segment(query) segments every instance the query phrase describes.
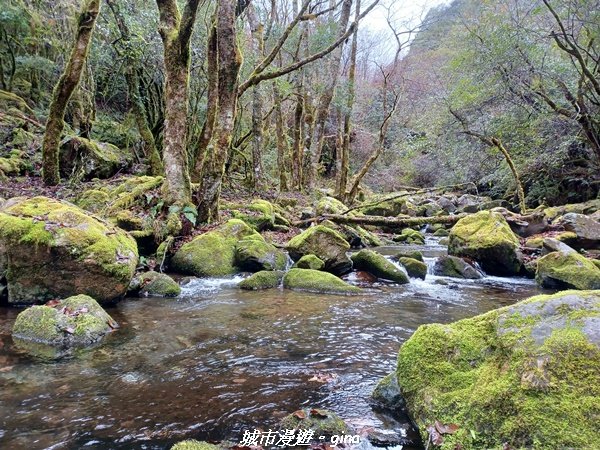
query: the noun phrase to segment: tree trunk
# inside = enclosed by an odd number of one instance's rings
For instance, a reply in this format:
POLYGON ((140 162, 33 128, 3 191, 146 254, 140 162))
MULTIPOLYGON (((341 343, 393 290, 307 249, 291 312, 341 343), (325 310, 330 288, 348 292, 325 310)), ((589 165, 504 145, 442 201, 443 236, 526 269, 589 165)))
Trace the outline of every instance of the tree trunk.
POLYGON ((346 191, 348 181, 349 167, 349 159, 351 126, 352 112, 355 96, 355 80, 358 40, 358 23, 360 15, 360 8, 361 0, 356 0, 355 21, 356 26, 353 34, 350 58, 350 64, 348 74, 348 89, 346 109, 344 114, 343 129, 343 138, 339 158, 339 165, 337 185, 337 191, 336 195, 338 199, 345 201, 346 191))
MULTIPOLYGON (((263 175, 263 167, 261 157, 263 141, 262 114, 263 116, 262 105, 263 102, 261 88, 260 84, 253 86, 252 107, 252 162, 253 166, 252 177, 252 186, 255 188, 260 185, 263 175)), ((253 4, 250 4, 247 9, 247 15, 251 30, 253 42, 253 50, 258 59, 262 58, 264 52, 263 29, 263 25, 258 22, 253 4)))
MULTIPOLYGON (((343 46, 341 45, 332 52, 330 59, 330 65, 328 69, 328 79, 319 98, 311 134, 309 153, 310 157, 310 163, 306 181, 308 188, 312 188, 318 174, 325 132, 326 122, 328 115, 329 107, 333 98, 338 79, 338 75, 340 67, 343 46)), ((343 0, 342 9, 338 25, 339 29, 338 38, 344 35, 348 24, 352 5, 352 0, 343 0)))
MULTIPOLYGON (((136 124, 144 145, 144 154, 149 166, 149 172, 153 175, 163 175, 163 166, 154 136, 148 124, 146 109, 140 91, 140 82, 138 72, 138 62, 129 55, 128 48, 125 48, 125 52, 126 61, 125 76, 131 108, 136 124)), ((116 0, 106 0, 109 7, 113 13, 114 18, 121 35, 121 39, 127 47, 129 45, 131 36, 129 28, 121 12, 118 4, 116 0)))
POLYGON ((283 192, 288 190, 288 185, 287 174, 289 167, 289 150, 287 140, 287 133, 285 132, 281 102, 281 95, 277 85, 273 83, 274 108, 276 127, 277 157, 277 162, 279 173, 279 191, 283 192))
POLYGON ((55 185, 60 182, 59 165, 59 148, 61 137, 64 127, 64 116, 67 105, 80 80, 81 75, 85 62, 94 27, 100 8, 100 0, 88 0, 79 16, 77 31, 73 48, 67 64, 54 90, 47 121, 42 147, 42 174, 45 185, 55 185))
POLYGON ((236 0, 219 0, 217 11, 217 31, 218 75, 218 105, 213 135, 207 148, 203 170, 202 179, 197 197, 198 217, 199 222, 211 222, 219 219, 219 200, 224 172, 235 124, 235 117, 237 101, 238 76, 241 63, 241 58, 236 39, 236 0))
POLYGON ((191 187, 188 169, 188 158, 186 148, 189 78, 190 56, 190 42, 198 6, 199 0, 188 0, 183 15, 179 13, 176 0, 157 0, 160 16, 159 31, 164 45, 165 85, 164 91, 165 107, 163 162, 165 174, 162 190, 164 202, 168 205, 186 205, 191 203, 191 187))

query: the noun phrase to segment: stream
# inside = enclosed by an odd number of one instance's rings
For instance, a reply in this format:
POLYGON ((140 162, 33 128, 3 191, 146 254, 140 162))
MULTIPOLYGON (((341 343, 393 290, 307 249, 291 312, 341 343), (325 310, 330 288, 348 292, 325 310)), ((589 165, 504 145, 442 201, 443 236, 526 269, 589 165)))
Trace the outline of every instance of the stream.
MULTIPOLYGON (((97 348, 54 362, 37 361, 15 348, 9 333, 19 309, 0 307, 0 449, 165 449, 185 438, 214 441, 240 441, 244 429, 277 429, 277 422, 285 415, 305 406, 331 409, 358 429, 374 429, 376 434, 395 437, 398 443, 414 441, 415 445, 395 445, 395 449, 419 449, 418 436, 406 417, 394 419, 372 409, 368 399, 377 382, 394 368, 398 348, 421 324, 435 322, 448 323, 510 304, 541 292, 532 279, 487 277, 480 280, 459 280, 428 275, 425 281, 412 279, 410 285, 370 284, 378 291, 351 297, 310 294, 277 289, 254 292, 241 291, 234 286, 242 277, 227 279, 194 279, 183 286, 182 296, 176 299, 130 298, 107 310, 122 326, 97 348)), ((429 267, 446 249, 429 239, 425 246, 384 247, 377 250, 386 255, 413 249, 422 250, 429 267)), ((347 280, 356 284, 364 283, 360 275, 352 274, 347 280)))

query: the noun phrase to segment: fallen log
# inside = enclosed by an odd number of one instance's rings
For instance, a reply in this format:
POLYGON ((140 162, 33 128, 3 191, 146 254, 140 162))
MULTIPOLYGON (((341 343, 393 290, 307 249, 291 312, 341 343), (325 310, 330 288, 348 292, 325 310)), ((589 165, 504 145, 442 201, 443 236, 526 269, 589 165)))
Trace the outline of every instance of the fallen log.
POLYGON ((293 223, 294 226, 299 226, 314 222, 325 220, 330 220, 336 223, 346 224, 365 225, 384 226, 392 228, 400 228, 427 225, 428 224, 453 224, 469 214, 462 214, 446 216, 424 217, 414 217, 400 218, 376 216, 351 216, 340 214, 325 214, 321 216, 299 221, 293 223))

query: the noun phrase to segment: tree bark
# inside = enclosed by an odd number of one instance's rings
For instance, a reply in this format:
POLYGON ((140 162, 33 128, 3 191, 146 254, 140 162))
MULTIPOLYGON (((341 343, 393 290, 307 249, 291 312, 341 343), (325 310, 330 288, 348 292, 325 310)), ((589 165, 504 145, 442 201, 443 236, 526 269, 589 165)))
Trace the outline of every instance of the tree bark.
POLYGON ((287 140, 287 134, 284 128, 283 113, 281 103, 281 95, 278 87, 275 83, 273 86, 274 106, 276 129, 277 157, 277 162, 279 174, 279 191, 283 192, 288 190, 288 184, 287 175, 289 168, 289 150, 287 140))
POLYGON ((45 185, 55 185, 60 182, 59 165, 59 148, 61 137, 64 127, 64 116, 67 105, 74 91, 79 83, 86 59, 95 23, 100 10, 100 0, 88 0, 85 4, 79 17, 75 41, 67 64, 54 90, 47 121, 42 146, 42 174, 45 185))
POLYGON ((164 50, 165 80, 164 96, 165 102, 165 116, 163 136, 164 147, 163 152, 163 162, 165 174, 162 190, 165 204, 170 205, 186 205, 191 203, 191 186, 188 168, 188 159, 186 147, 190 57, 190 41, 198 7, 199 0, 188 0, 182 16, 179 11, 176 0, 157 0, 157 4, 160 13, 159 30, 163 43, 164 50))
POLYGON ((241 64, 241 58, 236 39, 236 0, 219 0, 217 11, 217 27, 218 79, 218 105, 213 135, 207 147, 201 183, 197 196, 198 218, 199 222, 211 222, 219 219, 219 200, 224 172, 235 124, 235 117, 237 101, 238 77, 241 64))
MULTIPOLYGON (((263 167, 261 157, 263 141, 262 114, 262 105, 263 101, 262 97, 261 86, 258 84, 253 86, 252 99, 252 162, 253 166, 252 175, 252 186, 255 188, 260 185, 263 175, 263 167)), ((264 52, 263 25, 258 22, 254 7, 251 3, 247 9, 247 15, 250 26, 253 43, 253 51, 258 58, 262 57, 264 52)))

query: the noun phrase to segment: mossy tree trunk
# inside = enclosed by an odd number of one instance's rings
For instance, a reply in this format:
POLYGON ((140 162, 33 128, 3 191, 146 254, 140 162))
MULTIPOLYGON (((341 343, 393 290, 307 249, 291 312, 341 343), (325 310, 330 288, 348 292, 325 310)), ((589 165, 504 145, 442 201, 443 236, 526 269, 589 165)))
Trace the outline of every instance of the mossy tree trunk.
POLYGON ((144 145, 144 154, 148 164, 150 174, 155 175, 159 175, 163 174, 163 166, 156 142, 147 120, 147 113, 140 90, 139 63, 131 54, 132 50, 130 47, 131 35, 129 27, 120 9, 119 4, 116 0, 105 0, 112 12, 121 36, 121 40, 117 42, 124 47, 123 50, 117 50, 125 55, 125 77, 131 108, 136 124, 144 145))
POLYGON ((61 137, 64 127, 64 116, 67 105, 74 91, 79 83, 86 59, 95 23, 100 10, 100 0, 87 0, 79 16, 75 41, 67 64, 54 90, 50 105, 42 147, 42 174, 45 185, 55 185, 60 182, 59 163, 59 148, 61 137))
POLYGON ((163 42, 164 52, 165 78, 164 98, 165 102, 165 116, 163 136, 163 161, 165 176, 163 187, 163 199, 167 205, 186 205, 191 204, 191 186, 188 168, 188 159, 186 146, 187 138, 187 120, 189 92, 190 43, 197 12, 199 0, 188 0, 182 15, 179 11, 176 0, 157 0, 157 4, 160 13, 159 32, 163 42))
POLYGON ((285 130, 283 114, 281 102, 281 94, 276 83, 274 83, 273 88, 274 108, 276 131, 277 155, 277 161, 279 176, 279 191, 283 192, 288 190, 289 153, 287 138, 287 134, 285 130))
MULTIPOLYGON (((263 178, 262 151, 263 140, 262 115, 263 115, 262 106, 263 100, 261 84, 258 84, 252 87, 252 141, 251 145, 252 153, 252 163, 253 167, 252 176, 252 185, 255 189, 260 185, 263 178)), ((247 15, 253 42, 253 51, 258 58, 262 58, 264 51, 263 26, 258 20, 253 4, 250 4, 247 9, 247 15)))
POLYGON ((216 12, 217 51, 218 57, 218 88, 217 109, 214 128, 211 139, 207 147, 204 159, 202 178, 197 195, 198 221, 203 222, 209 222, 217 220, 219 216, 219 200, 224 172, 231 143, 235 122, 238 88, 238 77, 241 64, 241 55, 238 48, 236 38, 236 0, 219 0, 216 12))

